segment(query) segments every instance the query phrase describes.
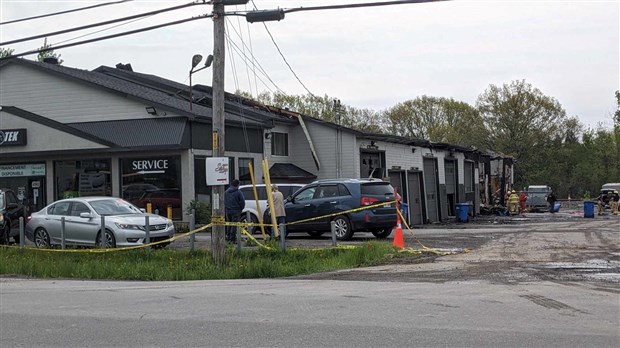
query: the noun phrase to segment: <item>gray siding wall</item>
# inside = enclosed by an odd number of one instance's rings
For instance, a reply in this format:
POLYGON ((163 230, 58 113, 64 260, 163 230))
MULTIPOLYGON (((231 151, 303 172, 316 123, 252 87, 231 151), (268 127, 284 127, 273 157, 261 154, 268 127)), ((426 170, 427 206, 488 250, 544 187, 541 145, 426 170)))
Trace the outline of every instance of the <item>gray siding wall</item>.
MULTIPOLYGON (((66 79, 34 69, 11 64, 1 69, 0 78, 0 89, 2 93, 2 105, 19 107, 23 109, 63 123, 83 122, 107 120, 121 120, 141 118, 160 117, 147 114, 145 110, 146 105, 118 94, 110 92, 105 89, 75 80, 66 79)), ((168 112, 166 116, 179 116, 168 112)))
MULTIPOLYGON (((77 149, 102 149, 107 148, 106 146, 90 141, 83 138, 60 131, 25 119, 5 112, 0 111, 0 128, 4 129, 27 128, 27 145, 14 147, 0 147, 0 154, 4 153, 46 151, 58 149, 68 150, 77 149)), ((2 94, 4 97, 4 90, 2 94)))

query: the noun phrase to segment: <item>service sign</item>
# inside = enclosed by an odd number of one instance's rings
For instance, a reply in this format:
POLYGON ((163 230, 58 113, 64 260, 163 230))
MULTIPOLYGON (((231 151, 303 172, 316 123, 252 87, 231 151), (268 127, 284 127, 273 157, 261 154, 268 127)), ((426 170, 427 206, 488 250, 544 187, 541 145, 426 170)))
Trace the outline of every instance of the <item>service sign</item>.
POLYGON ((228 157, 211 157, 206 159, 206 183, 208 186, 221 185, 225 185, 229 184, 229 161, 228 157))
POLYGON ((27 129, 0 129, 0 147, 9 146, 22 146, 27 144, 27 129))

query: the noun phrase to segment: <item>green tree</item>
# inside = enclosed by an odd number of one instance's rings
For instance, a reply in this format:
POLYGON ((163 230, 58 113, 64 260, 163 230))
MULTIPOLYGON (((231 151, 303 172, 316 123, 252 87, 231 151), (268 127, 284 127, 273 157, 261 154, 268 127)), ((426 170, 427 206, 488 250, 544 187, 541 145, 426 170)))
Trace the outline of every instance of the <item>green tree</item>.
POLYGON ((13 54, 14 50, 15 49, 5 48, 7 49, 3 48, 0 47, 0 58, 9 56, 13 54))
POLYGON ((336 99, 327 95, 320 97, 312 94, 302 95, 290 95, 279 92, 273 93, 267 92, 263 92, 254 97, 246 92, 236 90, 236 94, 249 99, 255 100, 263 104, 295 112, 352 128, 377 133, 382 132, 381 120, 381 113, 368 109, 360 109, 345 105, 340 104, 336 99))
POLYGON ((452 99, 422 96, 398 104, 384 112, 384 117, 387 123, 387 132, 391 134, 440 142, 468 145, 479 147, 484 147, 487 133, 481 118, 477 110, 469 104, 452 99))
POLYGON ((51 49, 52 45, 47 43, 47 37, 46 39, 45 37, 43 46, 40 47, 39 50, 44 50, 46 51, 39 52, 37 56, 37 61, 40 62, 44 62, 45 57, 46 58, 55 58, 58 60, 58 64, 60 65, 64 62, 61 58, 60 60, 61 54, 56 54, 53 49, 51 49))
POLYGON ((543 184, 550 178, 541 169, 545 168, 554 157, 554 147, 557 148, 557 141, 562 138, 562 131, 565 124, 566 114, 560 103, 554 98, 544 95, 540 90, 522 80, 499 86, 491 85, 478 97, 476 105, 482 117, 489 135, 488 140, 488 148, 516 157, 517 164, 515 170, 515 181, 519 186, 538 183, 543 184))

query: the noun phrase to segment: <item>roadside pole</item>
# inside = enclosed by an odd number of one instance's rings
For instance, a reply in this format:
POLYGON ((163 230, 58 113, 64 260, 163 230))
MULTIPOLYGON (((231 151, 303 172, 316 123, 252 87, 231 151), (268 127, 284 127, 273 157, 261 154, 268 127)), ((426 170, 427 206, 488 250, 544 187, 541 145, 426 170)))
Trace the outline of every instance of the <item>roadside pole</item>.
MULTIPOLYGON (((224 85, 225 62, 225 32, 224 3, 219 2, 214 2, 213 11, 214 32, 213 65, 213 79, 212 83, 213 93, 212 107, 213 113, 212 153, 213 157, 225 157, 225 124, 224 103, 225 83, 224 85)), ((212 221, 216 223, 212 226, 212 234, 211 243, 213 259, 216 265, 221 266, 224 264, 225 256, 225 228, 221 223, 225 221, 224 214, 224 185, 215 185, 212 189, 212 221)))

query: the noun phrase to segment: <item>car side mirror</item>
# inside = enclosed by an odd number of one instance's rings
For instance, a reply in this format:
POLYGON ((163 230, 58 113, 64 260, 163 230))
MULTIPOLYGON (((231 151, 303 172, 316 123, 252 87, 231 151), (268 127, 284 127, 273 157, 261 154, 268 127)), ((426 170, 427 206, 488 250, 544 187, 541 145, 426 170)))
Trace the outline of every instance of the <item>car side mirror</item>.
POLYGON ((286 202, 292 202, 293 201, 293 197, 292 196, 288 196, 285 201, 286 202))
POLYGON ((83 218, 92 218, 92 214, 88 212, 82 212, 81 214, 80 212, 80 217, 83 218))

